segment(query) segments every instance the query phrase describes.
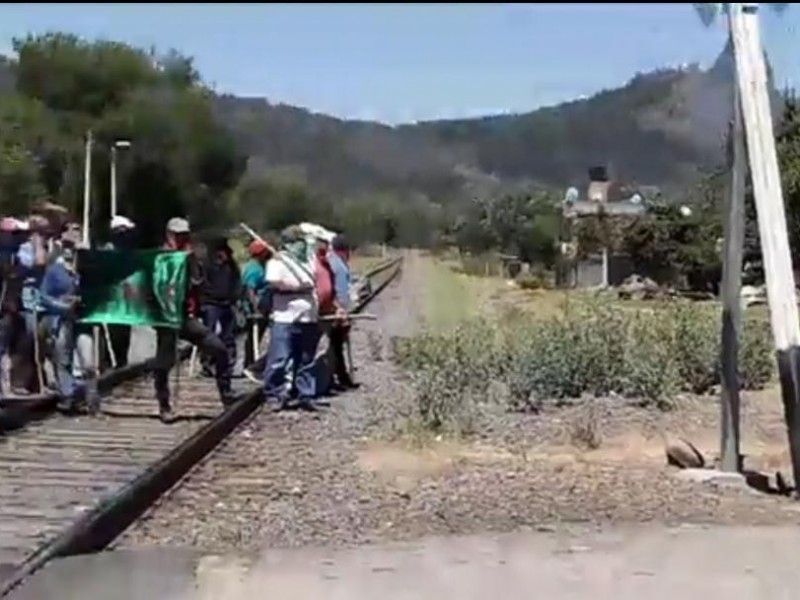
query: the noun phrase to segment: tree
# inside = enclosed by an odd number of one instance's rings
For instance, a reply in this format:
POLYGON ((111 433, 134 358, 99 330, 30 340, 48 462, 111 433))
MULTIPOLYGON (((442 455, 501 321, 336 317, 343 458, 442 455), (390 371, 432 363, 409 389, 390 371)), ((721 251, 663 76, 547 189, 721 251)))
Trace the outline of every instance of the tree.
POLYGON ((559 223, 558 209, 552 198, 544 194, 531 195, 519 194, 485 199, 475 199, 456 223, 455 230, 457 243, 462 250, 479 253, 492 249, 517 256, 523 261, 542 264, 549 268, 553 266, 557 256, 556 247, 559 223))
MULTIPOLYGON (((20 211, 27 202, 25 198, 45 191, 77 214, 82 204, 83 141, 88 129, 92 129, 96 142, 93 157, 93 231, 109 223, 109 148, 118 138, 132 141, 131 150, 124 155, 119 169, 120 209, 140 223, 144 241, 152 243, 161 235, 165 220, 180 213, 190 217, 197 228, 226 226, 229 195, 244 171, 245 163, 230 134, 218 124, 212 111, 211 94, 202 85, 191 59, 172 50, 159 60, 152 54, 117 42, 83 40, 71 34, 51 33, 13 41, 18 57, 12 66, 19 94, 14 101, 4 100, 0 105, 0 139, 26 150, 14 153, 6 151, 6 166, 22 164, 19 157, 31 156, 20 172, 39 182, 28 193, 12 192, 20 201, 15 205, 20 211), (5 132, 21 130, 25 133, 7 136, 5 132)), ((7 188, 21 178, 5 178, 7 188)))
POLYGON ((649 207, 647 214, 632 219, 622 232, 621 248, 633 261, 637 271, 666 283, 676 283, 707 291, 716 291, 721 274, 721 258, 717 246, 717 240, 721 237, 722 229, 718 206, 711 204, 695 204, 689 217, 682 214, 680 205, 664 202, 659 202, 649 207))
POLYGON ((777 149, 786 205, 786 214, 789 237, 792 250, 793 263, 797 264, 800 257, 800 109, 795 98, 790 96, 786 98, 783 116, 777 135, 777 149))

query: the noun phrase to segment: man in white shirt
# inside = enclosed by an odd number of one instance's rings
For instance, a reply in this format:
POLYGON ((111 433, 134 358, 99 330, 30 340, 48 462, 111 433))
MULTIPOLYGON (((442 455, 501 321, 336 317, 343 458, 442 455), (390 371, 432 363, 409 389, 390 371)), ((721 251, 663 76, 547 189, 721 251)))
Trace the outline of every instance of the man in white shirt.
POLYGON ((265 397, 269 401, 274 401, 280 409, 288 408, 292 397, 295 393, 299 406, 307 410, 315 410, 316 385, 313 373, 314 360, 319 339, 318 316, 318 302, 315 290, 315 278, 307 263, 308 250, 305 237, 299 227, 289 227, 281 234, 281 250, 267 262, 265 275, 267 283, 273 291, 271 319, 272 323, 264 380, 265 397), (291 383, 287 387, 287 369, 291 383))

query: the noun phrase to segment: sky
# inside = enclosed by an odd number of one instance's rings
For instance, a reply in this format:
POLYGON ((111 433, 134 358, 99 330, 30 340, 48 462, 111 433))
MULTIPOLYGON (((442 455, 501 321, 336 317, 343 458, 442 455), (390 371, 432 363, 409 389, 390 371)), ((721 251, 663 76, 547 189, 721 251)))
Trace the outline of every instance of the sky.
MULTIPOLYGON (((705 29, 689 4, 170 4, 0 4, 0 52, 9 53, 13 37, 58 30, 87 37, 111 39, 165 51, 172 47, 192 57, 204 80, 219 92, 261 97, 341 117, 397 123, 532 110, 621 85, 637 73, 690 62, 708 66, 722 49, 726 34, 723 20, 705 29)), ((780 86, 800 80, 800 6, 790 8, 780 17, 762 9, 762 34, 780 86)))

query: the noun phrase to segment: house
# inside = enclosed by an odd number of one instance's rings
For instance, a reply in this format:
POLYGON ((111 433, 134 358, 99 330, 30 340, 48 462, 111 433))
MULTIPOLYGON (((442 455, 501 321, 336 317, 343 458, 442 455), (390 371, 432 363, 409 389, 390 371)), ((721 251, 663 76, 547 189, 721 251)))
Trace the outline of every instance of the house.
POLYGON ((634 216, 643 214, 647 211, 645 198, 650 198, 658 194, 657 188, 649 187, 645 190, 609 178, 606 169, 601 167, 594 167, 589 170, 590 181, 583 196, 576 187, 570 188, 565 197, 562 214, 562 254, 565 258, 566 268, 562 269, 557 281, 560 287, 590 287, 618 285, 634 272, 633 264, 629 257, 622 255, 610 254, 606 248, 598 254, 581 259, 576 259, 576 246, 572 237, 572 223, 581 218, 598 214, 602 212, 610 216, 634 216))

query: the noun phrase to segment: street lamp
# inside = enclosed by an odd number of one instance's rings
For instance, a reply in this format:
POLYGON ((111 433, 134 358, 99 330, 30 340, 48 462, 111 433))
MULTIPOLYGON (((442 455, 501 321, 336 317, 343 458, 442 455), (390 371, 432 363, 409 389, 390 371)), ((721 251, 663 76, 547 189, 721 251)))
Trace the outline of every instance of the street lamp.
POLYGON ((117 149, 126 149, 131 147, 131 142, 128 140, 116 140, 113 144, 111 150, 111 173, 110 177, 111 193, 111 216, 112 218, 117 215, 117 180, 116 173, 117 149))

